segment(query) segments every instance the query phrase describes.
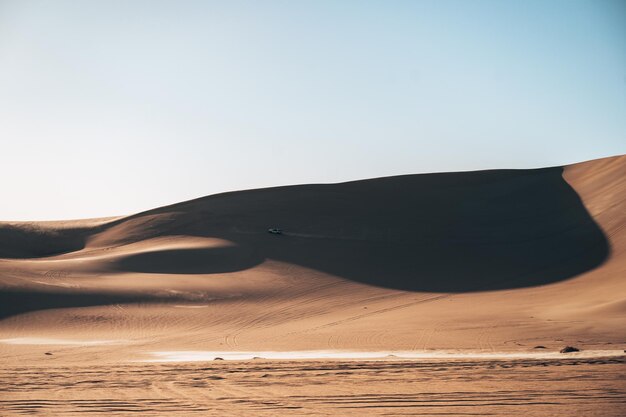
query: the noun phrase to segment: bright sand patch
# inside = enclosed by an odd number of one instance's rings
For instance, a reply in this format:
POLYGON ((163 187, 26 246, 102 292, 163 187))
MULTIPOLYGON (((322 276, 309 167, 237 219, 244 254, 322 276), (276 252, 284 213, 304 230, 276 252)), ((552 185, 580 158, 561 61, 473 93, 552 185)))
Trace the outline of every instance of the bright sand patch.
POLYGON ((309 350, 307 351, 271 351, 255 352, 243 351, 239 352, 227 351, 172 351, 148 352, 154 358, 138 361, 142 362, 187 362, 210 361, 219 358, 226 360, 244 360, 259 359, 282 360, 363 359, 468 359, 548 359, 571 358, 615 357, 624 356, 624 350, 589 350, 564 354, 557 352, 544 351, 532 352, 494 352, 486 353, 482 352, 442 350, 438 351, 410 351, 372 352, 337 350, 309 350))
POLYGON ((122 340, 78 340, 66 339, 44 338, 25 337, 23 338, 16 338, 0 339, 0 343, 12 345, 51 345, 74 346, 86 346, 107 345, 124 343, 122 340))

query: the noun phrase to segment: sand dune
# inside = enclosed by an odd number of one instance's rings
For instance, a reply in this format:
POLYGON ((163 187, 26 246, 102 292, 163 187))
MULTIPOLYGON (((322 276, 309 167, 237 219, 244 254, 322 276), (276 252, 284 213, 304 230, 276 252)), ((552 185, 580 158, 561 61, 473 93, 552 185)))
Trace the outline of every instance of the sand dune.
MULTIPOLYGON (((491 345, 511 348, 527 339, 566 338, 570 326, 588 329, 574 337, 592 342, 597 332, 603 342, 619 342, 624 334, 606 325, 605 318, 624 316, 626 299, 620 277, 623 272, 623 240, 626 157, 615 157, 566 167, 402 176, 335 184, 284 187, 219 194, 121 218, 88 221, 2 224, 0 228, 0 268, 2 329, 24 332, 70 314, 72 327, 49 326, 47 331, 116 332, 116 305, 123 305, 159 317, 160 327, 192 327, 204 332, 212 330, 216 321, 222 326, 213 337, 226 343, 234 333, 239 341, 262 328, 273 328, 280 345, 290 345, 291 326, 306 334, 307 347, 323 347, 336 337, 335 347, 408 348, 482 347, 472 329, 459 329, 459 320, 488 330, 491 345), (169 305, 184 303, 207 303, 225 317, 218 319, 214 312, 183 312, 169 305), (100 316, 97 327, 83 326, 78 316, 100 316), (267 234, 268 227, 282 227, 284 235, 267 234), (576 319, 564 326, 550 322, 569 318, 576 319), (373 337, 381 332, 393 334, 389 339, 373 337), (511 320, 521 326, 497 325, 511 320)), ((139 324, 131 317, 123 320, 129 331, 139 324)))
POLYGON ((532 352, 538 344, 553 352, 568 344, 587 350, 623 350, 626 346, 626 231, 626 155, 561 167, 530 170, 503 170, 390 177, 344 183, 280 187, 214 195, 126 217, 68 222, 0 223, 0 339, 45 341, 31 344, 0 343, 3 366, 15 366, 26 361, 34 366, 121 363, 150 359, 150 351, 281 352, 327 350, 373 352, 453 350, 480 353, 532 352), (282 236, 266 233, 269 226, 284 229, 282 236))

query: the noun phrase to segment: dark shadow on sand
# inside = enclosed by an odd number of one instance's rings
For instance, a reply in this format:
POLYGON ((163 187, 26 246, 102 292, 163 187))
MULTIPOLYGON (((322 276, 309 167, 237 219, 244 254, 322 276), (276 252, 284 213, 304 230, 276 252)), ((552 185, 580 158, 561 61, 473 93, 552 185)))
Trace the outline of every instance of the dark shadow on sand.
POLYGON ((37 258, 57 255, 72 252, 84 248, 86 237, 95 230, 87 228, 72 228, 61 230, 54 230, 41 227, 18 226, 11 224, 0 224, 0 258, 11 259, 24 259, 37 258))
POLYGON ((163 213, 183 212, 163 233, 219 237, 236 243, 241 250, 252 251, 260 258, 274 259, 303 266, 367 284, 408 291, 459 292, 508 289, 548 284, 570 278, 595 268, 607 259, 610 249, 606 237, 587 211, 578 195, 562 177, 562 167, 531 170, 505 170, 400 176, 338 184, 283 187, 223 194, 160 209, 163 213), (266 232, 268 227, 281 227, 285 235, 271 235, 266 232))
POLYGON ((97 293, 46 292, 13 290, 4 290, 0 292, 0 319, 20 314, 41 310, 64 308, 89 307, 93 306, 136 303, 151 301, 155 302, 168 300, 165 298, 153 297, 146 295, 129 295, 97 293))

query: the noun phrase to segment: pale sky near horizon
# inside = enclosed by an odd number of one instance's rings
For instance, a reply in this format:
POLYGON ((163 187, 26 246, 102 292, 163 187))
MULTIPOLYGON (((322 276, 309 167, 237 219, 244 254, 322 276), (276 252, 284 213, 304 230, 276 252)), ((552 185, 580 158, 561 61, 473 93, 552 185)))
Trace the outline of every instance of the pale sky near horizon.
POLYGON ((626 1, 560 1, 68 1, 0 0, 0 220, 45 220, 96 217, 128 214, 218 192, 278 185, 341 181, 409 173, 551 166, 626 153, 626 1))

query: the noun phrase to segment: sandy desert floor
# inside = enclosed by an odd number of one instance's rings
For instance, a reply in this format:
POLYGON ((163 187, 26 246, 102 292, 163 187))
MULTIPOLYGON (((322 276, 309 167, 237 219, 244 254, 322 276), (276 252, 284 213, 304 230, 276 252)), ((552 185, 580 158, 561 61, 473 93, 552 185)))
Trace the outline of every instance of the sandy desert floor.
POLYGON ((0 416, 97 414, 184 415, 583 415, 616 416, 625 414, 626 284, 626 157, 622 156, 556 168, 400 176, 338 184, 284 187, 219 194, 126 217, 80 221, 0 224, 0 416), (558 354, 565 345, 577 346, 581 353, 558 354), (267 234, 268 227, 282 227, 283 235, 267 234))
POLYGON ((160 415, 245 416, 308 415, 437 416, 495 415, 504 416, 622 416, 626 404, 624 357, 618 358, 518 360, 449 360, 427 361, 386 360, 376 361, 234 361, 169 364, 128 364, 112 366, 47 366, 43 367, 15 366, 3 370, 0 386, 3 396, 0 407, 3 416, 45 415, 160 415))

